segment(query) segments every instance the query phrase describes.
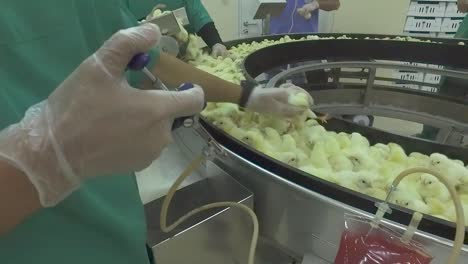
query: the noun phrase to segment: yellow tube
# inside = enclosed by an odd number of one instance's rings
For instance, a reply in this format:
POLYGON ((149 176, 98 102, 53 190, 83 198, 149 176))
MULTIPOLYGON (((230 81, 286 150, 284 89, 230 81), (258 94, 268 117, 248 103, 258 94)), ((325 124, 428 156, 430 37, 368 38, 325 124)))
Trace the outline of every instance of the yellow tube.
POLYGON ((465 235, 465 228, 464 213, 462 205, 454 186, 450 184, 446 178, 441 174, 435 171, 426 168, 418 167, 405 170, 398 175, 393 182, 392 185, 396 187, 400 183, 402 179, 411 174, 416 173, 427 173, 432 175, 436 177, 439 181, 443 183, 449 191, 450 194, 455 206, 457 218, 456 225, 456 233, 452 252, 448 259, 447 264, 456 264, 462 248, 465 235))
POLYGON ((249 214, 252 219, 253 225, 253 233, 249 251, 248 264, 254 264, 255 253, 258 240, 259 232, 259 226, 257 217, 253 211, 253 210, 246 206, 245 205, 233 202, 217 202, 202 206, 191 211, 181 217, 172 224, 168 226, 167 223, 167 216, 169 207, 173 197, 177 189, 184 180, 202 165, 205 160, 205 156, 200 155, 195 158, 176 180, 169 190, 163 202, 161 211, 160 220, 160 227, 163 232, 169 232, 173 230, 187 219, 196 214, 203 211, 215 208, 223 207, 235 207, 245 211, 249 214))

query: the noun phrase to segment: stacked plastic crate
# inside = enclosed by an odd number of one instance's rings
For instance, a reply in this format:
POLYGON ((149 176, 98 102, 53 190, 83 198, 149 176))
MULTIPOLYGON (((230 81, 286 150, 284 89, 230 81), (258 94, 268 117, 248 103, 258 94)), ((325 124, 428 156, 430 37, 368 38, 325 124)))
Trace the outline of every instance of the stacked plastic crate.
MULTIPOLYGON (((417 37, 433 37, 450 38, 454 36, 465 15, 466 14, 458 12, 457 4, 457 0, 433 0, 419 1, 411 0, 403 33, 410 36, 417 37)), ((417 72, 399 71, 395 73, 395 78, 431 84, 435 86, 429 86, 414 84, 405 84, 404 87, 408 88, 417 89, 434 92, 437 92, 437 87, 433 87, 439 85, 441 79, 441 75, 427 74, 417 72)), ((418 63, 404 63, 419 66, 439 67, 436 65, 430 65, 418 63)))

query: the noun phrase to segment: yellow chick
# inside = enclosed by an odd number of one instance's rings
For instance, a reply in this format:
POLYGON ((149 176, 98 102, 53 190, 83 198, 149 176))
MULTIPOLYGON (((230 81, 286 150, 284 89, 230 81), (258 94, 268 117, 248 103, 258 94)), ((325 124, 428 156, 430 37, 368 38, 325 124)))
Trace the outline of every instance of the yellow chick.
POLYGON ((359 149, 355 150, 354 149, 349 151, 348 150, 343 152, 349 160, 353 163, 353 171, 358 172, 356 171, 361 171, 366 170, 373 171, 377 169, 377 165, 373 159, 365 152, 359 149))
POLYGON ((327 169, 331 168, 330 164, 328 162, 327 156, 325 153, 324 144, 321 142, 317 142, 313 148, 313 149, 310 154, 309 159, 310 165, 312 165, 317 168, 327 168, 327 169))
POLYGON ((336 183, 336 177, 335 177, 333 172, 332 172, 328 169, 321 168, 317 168, 311 165, 307 165, 309 166, 303 166, 299 167, 299 169, 309 174, 317 177, 330 182, 335 183, 336 183))
POLYGON ((350 139, 351 143, 350 148, 354 150, 362 150, 367 152, 367 151, 370 146, 370 144, 368 140, 360 134, 358 133, 352 133, 350 137, 350 139))
POLYGON ((310 109, 306 109, 302 114, 291 119, 291 123, 293 127, 293 128, 300 129, 306 126, 306 121, 309 120, 314 120, 312 119, 317 117, 316 116, 310 109))
POLYGON ((453 162, 457 163, 459 165, 464 167, 465 166, 463 162, 463 161, 456 159, 454 159, 453 162))
POLYGON ((393 143, 389 143, 388 146, 390 149, 388 160, 393 162, 400 163, 404 164, 408 157, 402 147, 397 144, 393 143))
POLYGON ((296 143, 294 139, 291 135, 287 134, 286 134, 282 136, 282 141, 279 143, 282 144, 278 146, 278 150, 281 151, 285 152, 288 151, 295 152, 296 150, 296 143))
POLYGON ((353 167, 353 163, 344 155, 340 153, 338 153, 333 155, 328 158, 328 161, 334 171, 338 172, 339 171, 352 171, 354 166, 353 167))
MULTIPOLYGON (((400 173, 406 169, 407 168, 403 165, 394 162, 386 161, 382 161, 384 162, 380 162, 380 166, 378 170, 380 174, 381 175, 386 178, 392 180, 396 178, 400 173)), ((417 180, 417 176, 411 175, 407 177, 407 179, 411 177, 415 180, 417 180)))
POLYGON ((271 156, 275 153, 275 151, 274 147, 269 144, 263 137, 260 132, 253 130, 249 130, 251 131, 247 131, 245 135, 241 140, 248 145, 265 154, 271 156))
POLYGON ((290 120, 264 115, 259 115, 259 123, 261 127, 263 127, 268 126, 277 130, 280 135, 282 135, 288 132, 292 126, 292 124, 290 120))
POLYGON ((271 155, 271 156, 277 160, 281 161, 282 162, 291 166, 296 167, 298 163, 298 158, 296 154, 292 152, 276 152, 271 155))
POLYGON ((363 171, 358 172, 348 171, 342 171, 334 173, 338 184, 349 189, 363 193, 367 190, 373 187, 373 183, 376 177, 374 173, 363 171))
POLYGON ((300 92, 302 93, 290 94, 288 98, 288 103, 294 106, 308 108, 313 104, 312 97, 310 97, 310 95, 300 92))
POLYGON ((327 134, 326 132, 322 138, 323 144, 324 142, 325 151, 328 156, 336 154, 340 152, 341 150, 340 146, 338 142, 335 138, 333 134, 333 133, 328 132, 327 134))
POLYGON ((437 171, 445 176, 450 183, 457 187, 462 184, 464 185, 468 180, 468 170, 464 167, 454 162, 444 155, 439 153, 432 153, 430 157, 429 167, 437 171))
POLYGON ((257 117, 258 119, 258 114, 254 112, 249 111, 245 111, 243 115, 241 117, 238 122, 240 127, 256 127, 258 126, 257 117))
POLYGON ((322 126, 318 125, 317 126, 309 127, 302 129, 300 132, 305 138, 307 145, 309 148, 313 148, 317 143, 322 141, 323 136, 326 134, 326 131, 322 126))
POLYGON ((339 133, 338 133, 336 138, 339 144, 341 149, 348 149, 351 145, 350 135, 347 134, 343 132, 339 133))
POLYGON ((407 188, 404 188, 400 187, 401 183, 398 188, 397 190, 393 192, 389 202, 391 202, 400 206, 408 208, 422 213, 427 214, 431 211, 431 208, 423 201, 422 197, 417 194, 418 193, 413 190, 411 190, 407 188))
POLYGON ((387 196, 387 192, 385 190, 378 188, 369 188, 365 190, 364 193, 365 194, 375 198, 383 201, 385 200, 387 196))
POLYGON ((446 202, 450 199, 450 195, 448 190, 444 184, 439 181, 436 177, 430 174, 425 173, 421 175, 420 176, 420 185, 419 192, 422 197, 427 200, 429 198, 435 198, 442 201, 446 202))
POLYGON ((407 163, 406 161, 407 165, 408 168, 415 167, 428 167, 429 165, 429 156, 423 154, 418 152, 413 152, 408 156, 407 163))
POLYGON ((222 117, 228 117, 234 120, 236 120, 240 112, 237 105, 236 104, 226 103, 218 103, 216 108, 212 110, 204 112, 205 116, 210 118, 217 119, 221 118, 222 117))
POLYGON ((376 162, 382 162, 387 160, 390 154, 390 149, 386 146, 388 145, 381 144, 379 143, 369 148, 369 153, 376 162), (386 147, 381 147, 384 146, 386 147))
POLYGON ((280 134, 274 129, 270 127, 265 127, 264 130, 265 138, 270 144, 278 146, 282 144, 282 139, 280 134))
POLYGON ((297 129, 288 133, 289 135, 293 137, 296 143, 296 145, 297 149, 305 153, 310 153, 311 150, 308 145, 305 138, 301 136, 297 129))
MULTIPOLYGON (((436 198, 426 198, 424 200, 429 207, 430 208, 430 212, 428 212, 432 215, 441 215, 445 212, 447 205, 447 201, 442 202, 442 201, 436 198)), ((450 201, 451 203, 451 200, 450 201)))
MULTIPOLYGON (((455 207, 454 207, 453 203, 452 203, 447 206, 445 211, 442 215, 447 218, 451 221, 455 222, 457 218, 456 215, 455 207)), ((468 226, 468 217, 466 217, 468 214, 468 205, 466 204, 462 204, 465 218, 465 225, 468 226)))
POLYGON ((237 126, 232 119, 231 119, 227 117, 223 117, 219 119, 214 121, 213 124, 229 134, 235 138, 239 140, 243 140, 242 139, 246 134, 246 132, 238 127, 237 126))

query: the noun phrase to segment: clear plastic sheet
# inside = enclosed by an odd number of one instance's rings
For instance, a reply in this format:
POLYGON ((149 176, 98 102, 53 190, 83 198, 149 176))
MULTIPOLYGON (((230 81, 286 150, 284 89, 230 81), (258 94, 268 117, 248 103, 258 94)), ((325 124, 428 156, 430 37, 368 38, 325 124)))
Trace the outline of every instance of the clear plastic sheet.
POLYGON ((421 245, 413 241, 406 244, 401 240, 401 234, 381 224, 377 227, 372 227, 371 223, 372 219, 367 218, 355 215, 345 214, 345 230, 342 234, 338 252, 334 263, 339 264, 427 264, 431 262, 433 257, 425 251, 421 245))

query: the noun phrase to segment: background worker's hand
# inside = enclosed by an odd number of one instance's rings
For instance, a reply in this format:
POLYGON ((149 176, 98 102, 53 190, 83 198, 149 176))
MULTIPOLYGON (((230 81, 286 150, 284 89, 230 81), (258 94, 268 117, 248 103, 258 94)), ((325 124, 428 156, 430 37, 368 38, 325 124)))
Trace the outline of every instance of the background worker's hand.
POLYGON ((312 12, 320 8, 319 2, 315 0, 311 2, 304 5, 300 8, 297 9, 297 13, 302 16, 306 19, 309 20, 312 16, 312 12))
POLYGON ((216 58, 220 56, 222 57, 226 57, 230 54, 229 53, 226 47, 226 46, 220 43, 218 43, 214 45, 213 44, 212 51, 211 55, 216 58))
POLYGON ((200 87, 181 92, 145 91, 131 87, 124 76, 127 64, 135 54, 147 51, 156 44, 160 36, 159 28, 152 24, 146 24, 141 26, 120 31, 114 35, 94 54, 88 58, 44 101, 31 107, 20 122, 0 132, 0 158, 5 159, 25 173, 38 191, 41 203, 45 206, 55 205, 78 187, 82 182, 90 177, 142 170, 149 165, 171 141, 171 128, 174 118, 192 115, 202 110, 205 95, 200 87))
POLYGON ((458 10, 463 13, 467 13, 468 11, 468 0, 458 0, 457 2, 458 10))
POLYGON ((289 97, 291 94, 304 93, 309 95, 310 105, 313 105, 313 100, 309 93, 301 88, 292 84, 284 84, 277 88, 264 88, 260 86, 255 88, 254 89, 247 102, 246 107, 249 110, 261 113, 278 115, 285 117, 293 117, 302 113, 306 110, 302 107, 294 106, 289 103, 289 97))

